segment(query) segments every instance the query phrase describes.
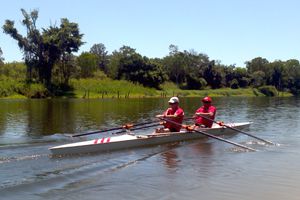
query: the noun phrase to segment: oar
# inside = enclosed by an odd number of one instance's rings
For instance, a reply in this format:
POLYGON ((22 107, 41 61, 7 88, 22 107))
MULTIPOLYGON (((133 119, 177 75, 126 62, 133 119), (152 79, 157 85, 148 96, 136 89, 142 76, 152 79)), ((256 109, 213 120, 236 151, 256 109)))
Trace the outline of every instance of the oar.
MULTIPOLYGON (((227 140, 217 136, 209 134, 209 133, 197 130, 194 130, 196 129, 189 127, 191 126, 185 126, 187 130, 196 132, 212 138, 228 143, 239 147, 242 148, 252 151, 257 151, 254 149, 249 147, 233 142, 229 140, 227 140)), ((158 118, 160 119, 174 124, 177 125, 184 126, 176 122, 163 118, 158 118)))
POLYGON ((140 126, 153 123, 157 122, 157 120, 155 121, 146 122, 134 124, 127 124, 122 126, 109 129, 103 130, 101 130, 90 132, 79 134, 74 135, 71 137, 76 137, 89 135, 94 134, 105 132, 113 131, 123 129, 129 129, 135 126, 140 126))
MULTIPOLYGON (((134 128, 130 129, 131 131, 143 129, 157 126, 162 125, 164 124, 160 123, 157 123, 155 124, 154 124, 146 126, 134 128)), ((126 132, 126 130, 122 130, 114 133, 112 134, 118 134, 126 132)), ((185 118, 185 120, 188 119, 187 120, 191 119, 195 119, 193 117, 189 117, 189 118, 185 118)), ((152 123, 154 123, 153 121, 152 123)))
POLYGON ((216 121, 211 119, 204 116, 200 116, 215 123, 221 126, 224 126, 228 128, 244 134, 254 138, 258 140, 262 141, 269 144, 276 145, 273 142, 263 139, 249 133, 245 132, 241 130, 227 125, 216 121))
MULTIPOLYGON (((157 123, 155 124, 154 124, 146 126, 139 127, 130 129, 130 131, 138 130, 148 128, 157 126, 161 125, 161 123, 157 123)), ((118 134, 126 132, 126 130, 122 130, 114 133, 112 134, 118 134)))

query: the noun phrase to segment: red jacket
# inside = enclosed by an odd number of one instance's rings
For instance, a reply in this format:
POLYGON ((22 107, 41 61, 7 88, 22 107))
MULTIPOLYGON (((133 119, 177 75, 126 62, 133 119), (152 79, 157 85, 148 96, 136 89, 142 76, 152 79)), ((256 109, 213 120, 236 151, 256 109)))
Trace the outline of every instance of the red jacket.
MULTIPOLYGON (((208 107, 203 106, 199 108, 196 112, 197 113, 201 112, 204 113, 210 113, 210 111, 214 115, 209 118, 213 120, 215 119, 216 109, 214 106, 211 105, 208 107)), ((209 120, 206 119, 201 117, 202 116, 196 116, 195 123, 197 124, 201 124, 206 126, 207 127, 211 128, 213 124, 213 121, 209 120)))
MULTIPOLYGON (((182 108, 178 107, 178 109, 176 110, 171 109, 173 108, 168 108, 165 112, 164 114, 167 115, 172 115, 176 114, 178 116, 175 118, 168 118, 168 120, 173 121, 177 123, 182 124, 184 116, 184 112, 182 108)), ((178 132, 180 131, 181 127, 180 125, 175 124, 171 122, 166 121, 166 123, 164 125, 165 128, 174 129, 178 132)))

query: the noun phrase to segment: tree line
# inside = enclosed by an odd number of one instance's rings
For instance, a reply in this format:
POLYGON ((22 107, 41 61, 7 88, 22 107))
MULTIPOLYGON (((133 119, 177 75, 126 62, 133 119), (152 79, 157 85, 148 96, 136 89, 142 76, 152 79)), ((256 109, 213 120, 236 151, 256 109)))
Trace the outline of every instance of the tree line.
MULTIPOLYGON (((24 9, 20 9, 23 15, 22 25, 26 28, 26 35, 21 35, 14 25, 14 21, 6 20, 3 26, 3 31, 17 41, 19 47, 23 54, 26 67, 26 73, 25 78, 27 83, 42 83, 51 92, 58 90, 70 90, 69 81, 72 78, 98 78, 104 76, 108 77, 114 80, 126 80, 149 87, 160 89, 161 84, 167 81, 174 82, 179 88, 200 90, 207 88, 215 89, 225 87, 229 87, 234 89, 252 87, 258 88, 264 86, 273 86, 280 91, 289 91, 296 95, 300 93, 300 65, 298 60, 292 59, 285 61, 278 60, 271 62, 264 58, 258 57, 246 62, 246 67, 244 68, 233 65, 223 65, 220 61, 210 60, 208 55, 191 50, 180 51, 176 45, 169 45, 169 54, 162 58, 149 58, 138 53, 134 48, 127 46, 123 46, 109 54, 104 44, 100 43, 93 45, 88 52, 83 52, 77 56, 74 55, 84 43, 82 40, 83 35, 79 30, 79 25, 64 18, 61 21, 59 26, 52 25, 47 28, 40 30, 36 27, 36 22, 38 18, 38 11, 34 10, 28 13, 24 9)), ((0 69, 5 67, 3 53, 0 47, 0 69)))

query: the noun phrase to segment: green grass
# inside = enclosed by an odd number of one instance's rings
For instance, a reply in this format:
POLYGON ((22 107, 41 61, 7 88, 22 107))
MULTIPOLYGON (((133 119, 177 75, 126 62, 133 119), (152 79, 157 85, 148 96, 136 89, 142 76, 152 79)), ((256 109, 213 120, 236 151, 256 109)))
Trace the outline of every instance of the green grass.
MULTIPOLYGON (((92 79, 71 79, 70 84, 73 90, 64 92, 61 97, 64 98, 136 98, 159 97, 169 97, 173 96, 186 97, 198 97, 209 96, 213 97, 228 96, 243 96, 247 97, 266 96, 257 89, 250 88, 242 89, 234 89, 228 88, 197 90, 183 90, 177 87, 174 83, 168 82, 162 85, 162 90, 158 90, 151 88, 146 88, 141 85, 122 80, 120 81, 106 78, 102 80, 92 79)), ((46 92, 44 87, 39 84, 33 84, 27 85, 23 82, 12 79, 4 79, 3 76, 0 80, 0 98, 10 98, 43 97, 46 92)), ((292 94, 287 92, 281 92, 277 95, 281 97, 293 96, 292 94)))
POLYGON ((171 83, 167 83, 162 86, 164 93, 165 91, 166 96, 182 96, 186 97, 205 96, 217 97, 222 96, 246 96, 250 97, 259 96, 266 96, 260 92, 256 89, 251 88, 241 89, 234 89, 228 88, 214 89, 194 90, 182 90, 178 88, 175 84, 171 83))
POLYGON ((142 97, 146 97, 157 96, 158 91, 152 88, 146 88, 138 84, 134 84, 130 82, 121 80, 122 81, 106 79, 102 80, 90 79, 81 79, 77 80, 73 78, 70 83, 74 90, 74 96, 78 98, 121 98, 142 97))

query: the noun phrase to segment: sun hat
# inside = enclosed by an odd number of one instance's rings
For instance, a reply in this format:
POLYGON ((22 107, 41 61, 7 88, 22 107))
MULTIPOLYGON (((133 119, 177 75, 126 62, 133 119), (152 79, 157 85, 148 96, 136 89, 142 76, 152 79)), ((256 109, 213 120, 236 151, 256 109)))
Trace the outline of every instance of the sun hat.
POLYGON ((178 97, 171 97, 169 101, 168 102, 173 104, 174 103, 179 103, 179 101, 178 97))

